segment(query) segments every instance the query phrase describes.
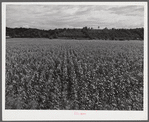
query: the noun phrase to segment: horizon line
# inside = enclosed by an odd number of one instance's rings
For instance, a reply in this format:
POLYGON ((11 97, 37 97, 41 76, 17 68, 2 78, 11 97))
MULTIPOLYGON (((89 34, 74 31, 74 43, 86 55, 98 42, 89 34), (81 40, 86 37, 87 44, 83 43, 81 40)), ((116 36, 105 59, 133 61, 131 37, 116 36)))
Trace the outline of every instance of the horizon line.
MULTIPOLYGON (((30 27, 7 27, 6 25, 6 28, 10 28, 15 29, 19 28, 32 29, 45 30, 50 30, 63 29, 83 29, 85 27, 80 27, 68 28, 64 28, 66 27, 62 28, 48 29, 43 29, 30 27)), ((110 28, 106 27, 104 28, 96 28, 85 26, 86 27, 89 29, 99 30, 108 29, 136 29, 145 28, 143 27, 129 28, 110 28)))

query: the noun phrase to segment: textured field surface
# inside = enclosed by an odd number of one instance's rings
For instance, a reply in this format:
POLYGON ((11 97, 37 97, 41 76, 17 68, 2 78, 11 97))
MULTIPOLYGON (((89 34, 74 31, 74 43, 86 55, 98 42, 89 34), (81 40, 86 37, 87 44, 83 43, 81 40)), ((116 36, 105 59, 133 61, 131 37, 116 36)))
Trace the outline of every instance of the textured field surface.
POLYGON ((8 39, 6 43, 6 78, 5 101, 5 105, 6 109, 37 109, 78 110, 143 110, 143 41, 103 41, 95 40, 97 41, 81 40, 60 40, 38 39, 13 39, 8 39))

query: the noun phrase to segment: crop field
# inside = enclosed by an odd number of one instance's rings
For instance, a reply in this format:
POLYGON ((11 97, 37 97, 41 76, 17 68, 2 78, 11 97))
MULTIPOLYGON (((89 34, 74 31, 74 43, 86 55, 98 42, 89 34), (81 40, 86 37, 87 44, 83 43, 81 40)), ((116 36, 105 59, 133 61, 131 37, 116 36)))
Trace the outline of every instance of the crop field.
POLYGON ((5 109, 38 109, 61 110, 143 110, 143 41, 123 41, 79 40, 67 40, 55 39, 51 40, 47 39, 29 39, 14 38, 6 40, 6 69, 5 92, 5 109))

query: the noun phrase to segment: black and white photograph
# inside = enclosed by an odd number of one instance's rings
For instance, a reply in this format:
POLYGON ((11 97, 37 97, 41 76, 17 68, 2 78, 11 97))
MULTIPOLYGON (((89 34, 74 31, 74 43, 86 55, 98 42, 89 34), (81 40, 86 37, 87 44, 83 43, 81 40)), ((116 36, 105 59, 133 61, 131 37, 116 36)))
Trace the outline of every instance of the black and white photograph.
MULTIPOLYGON (((97 112, 101 113, 106 111, 115 113, 126 112, 128 119, 134 119, 133 114, 131 118, 127 114, 131 115, 131 112, 137 112, 136 119, 141 114, 141 119, 145 119, 147 117, 146 112, 148 107, 147 104, 147 66, 147 33, 147 2, 118 2, 114 3, 110 2, 84 3, 79 2, 73 3, 66 2, 61 3, 57 2, 39 3, 34 2, 28 3, 7 3, 3 3, 3 31, 3 47, 5 51, 3 52, 5 69, 3 76, 3 108, 4 112, 14 112, 13 109, 21 113, 25 111, 29 112, 34 111, 42 114, 42 110, 54 114, 57 112, 62 112, 61 116, 66 112, 71 112, 65 116, 69 117, 69 115, 81 119, 89 118, 94 112, 94 117, 99 116, 103 116, 97 112)), ((57 114, 53 120, 60 119, 57 114)), ((19 114, 14 117, 19 118, 19 114)), ((109 116, 108 112, 105 116, 109 116)))

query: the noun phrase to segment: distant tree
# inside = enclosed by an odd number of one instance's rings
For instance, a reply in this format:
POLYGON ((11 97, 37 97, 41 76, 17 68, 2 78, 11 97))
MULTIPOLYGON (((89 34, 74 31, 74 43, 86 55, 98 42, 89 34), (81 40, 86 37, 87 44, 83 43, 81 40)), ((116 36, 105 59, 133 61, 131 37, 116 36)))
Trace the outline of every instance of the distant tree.
POLYGON ((14 38, 51 38, 51 39, 60 37, 71 38, 83 38, 92 39, 96 39, 96 38, 105 40, 106 39, 114 40, 118 39, 117 40, 121 39, 126 40, 135 40, 135 39, 139 40, 143 40, 144 38, 144 28, 126 29, 114 29, 116 28, 108 29, 106 26, 104 29, 98 30, 93 30, 93 29, 91 26, 90 29, 86 26, 81 29, 65 29, 67 28, 62 29, 46 30, 41 30, 33 28, 12 28, 6 27, 6 35, 11 37, 14 38))
POLYGON ((105 26, 104 30, 108 30, 107 26, 106 28, 105 26))
POLYGON ((83 26, 83 30, 87 30, 88 29, 86 25, 84 28, 83 26))
POLYGON ((53 38, 58 38, 58 36, 56 32, 55 32, 53 36, 53 38))

